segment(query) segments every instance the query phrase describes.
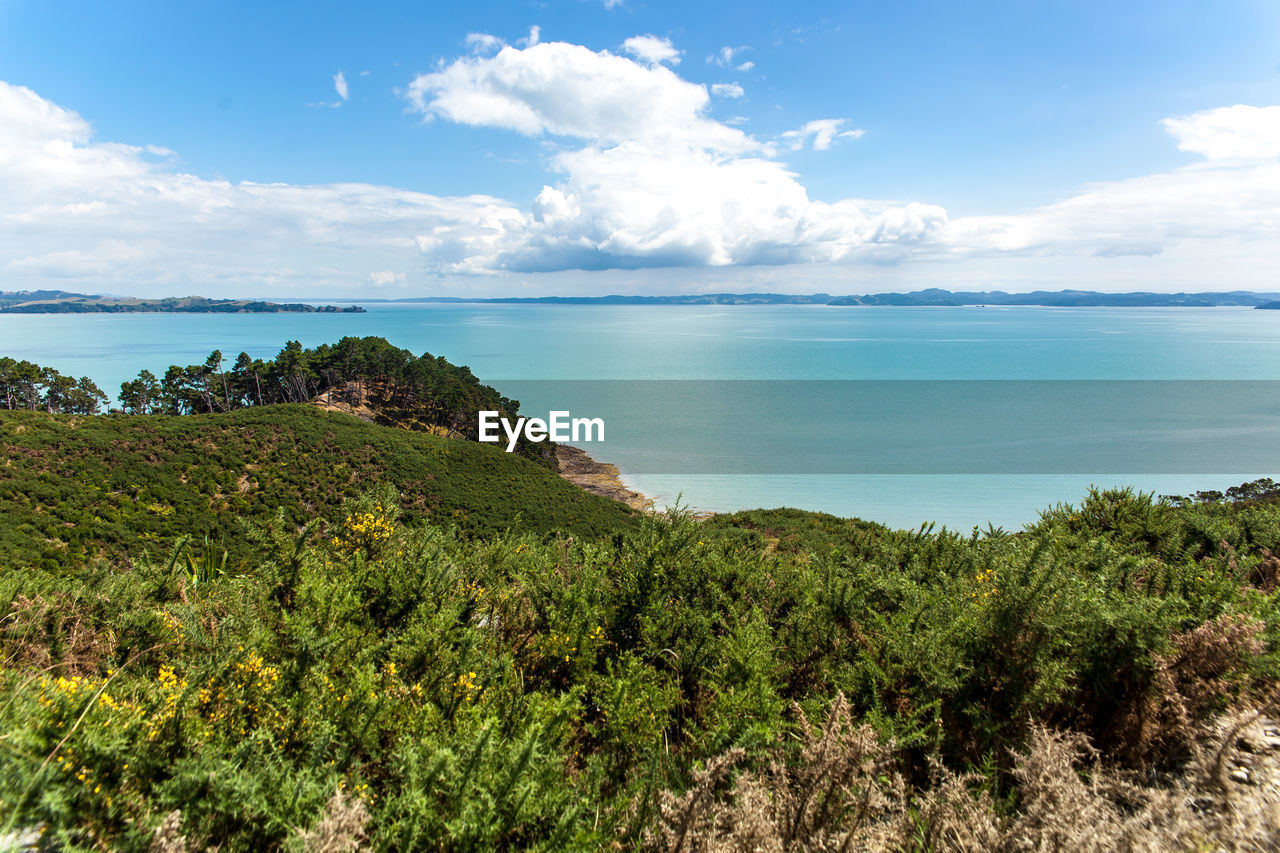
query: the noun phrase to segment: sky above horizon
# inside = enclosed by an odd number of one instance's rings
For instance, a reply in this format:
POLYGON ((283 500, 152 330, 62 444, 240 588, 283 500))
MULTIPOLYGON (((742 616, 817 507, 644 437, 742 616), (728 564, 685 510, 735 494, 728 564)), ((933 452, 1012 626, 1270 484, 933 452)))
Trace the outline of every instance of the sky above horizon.
POLYGON ((0 290, 48 288, 146 296, 352 297, 542 295, 748 291, 859 293, 909 289, 1280 290, 1280 4, 1266 0, 1134 2, 979 2, 682 4, 634 0, 433 4, 63 2, 0 1, 0 290))

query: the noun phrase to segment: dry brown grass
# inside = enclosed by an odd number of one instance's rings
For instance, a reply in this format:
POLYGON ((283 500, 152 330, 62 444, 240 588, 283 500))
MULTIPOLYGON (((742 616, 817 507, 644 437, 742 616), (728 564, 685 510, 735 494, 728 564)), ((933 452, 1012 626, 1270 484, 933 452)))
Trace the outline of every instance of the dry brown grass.
MULTIPOLYGON (((371 817, 363 801, 347 795, 341 787, 334 792, 314 825, 309 830, 300 830, 297 835, 297 847, 307 853, 352 853, 364 848, 367 838, 366 827, 371 817)), ((182 832, 182 812, 174 809, 154 829, 148 850, 152 853, 187 853, 192 847, 182 832)))
POLYGON ((1250 571, 1249 583, 1267 594, 1273 592, 1280 587, 1280 558, 1264 547, 1261 551, 1262 560, 1250 571))
POLYGON ((181 831, 182 814, 178 809, 168 813, 162 822, 155 828, 149 848, 149 853, 185 853, 189 849, 187 841, 181 831))
POLYGON ((362 849, 366 840, 366 828, 370 815, 363 801, 347 795, 340 786, 329 799, 318 821, 309 829, 298 834, 302 849, 311 853, 349 853, 362 849))
POLYGON ((731 851, 833 851, 865 848, 868 841, 887 841, 896 828, 899 806, 906 801, 905 785, 893 766, 892 746, 881 741, 869 726, 854 724, 846 698, 839 695, 821 728, 814 727, 797 707, 801 752, 789 763, 780 755, 762 771, 741 773, 730 789, 729 778, 743 756, 738 749, 712 760, 694 777, 692 786, 679 797, 665 791, 659 802, 659 819, 648 840, 657 849, 703 853, 727 853, 731 851))
POLYGON ((1242 672, 1244 661, 1263 652, 1262 633, 1265 627, 1261 621, 1243 615, 1224 615, 1174 637, 1172 652, 1157 658, 1153 692, 1134 692, 1134 701, 1118 715, 1108 739, 1131 764, 1183 763, 1190 758, 1201 731, 1196 721, 1202 720, 1230 695, 1234 685, 1230 674, 1242 672))
POLYGON ((33 598, 20 594, 11 603, 9 611, 0 621, 0 659, 6 667, 46 670, 58 667, 62 675, 86 675, 95 672, 114 647, 110 638, 94 629, 91 618, 78 603, 65 594, 59 594, 50 599, 39 596, 33 598))
MULTIPOLYGON (((649 849, 698 853, 788 853, 792 851, 997 851, 1001 853, 1046 853, 1050 851, 1259 851, 1280 849, 1280 749, 1254 759, 1259 777, 1246 785, 1227 779, 1227 769, 1245 728, 1259 725, 1259 713, 1222 717, 1213 728, 1198 730, 1191 760, 1177 775, 1142 775, 1110 765, 1082 735, 1035 727, 1024 750, 1015 756, 1016 806, 1000 810, 977 778, 936 767, 931 783, 925 789, 909 790, 896 768, 892 746, 851 720, 847 703, 839 697, 820 730, 800 716, 801 749, 788 763, 776 760, 762 771, 746 770, 733 777, 743 753, 734 750, 710 762, 683 794, 662 794, 658 819, 646 838, 649 849)), ((1201 648, 1195 639, 1186 648, 1201 648)))

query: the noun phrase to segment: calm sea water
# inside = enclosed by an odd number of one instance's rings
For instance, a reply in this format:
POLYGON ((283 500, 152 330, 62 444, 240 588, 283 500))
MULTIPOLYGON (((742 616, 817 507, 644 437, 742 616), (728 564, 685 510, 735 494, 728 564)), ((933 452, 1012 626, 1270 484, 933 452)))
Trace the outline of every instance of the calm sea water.
MULTIPOLYGON (((144 367, 160 376, 168 365, 200 363, 212 349, 268 358, 291 338, 311 347, 349 335, 377 335, 416 352, 427 351, 470 366, 478 377, 500 388, 512 380, 631 379, 1280 379, 1280 313, 1243 309, 1001 308, 845 308, 825 306, 672 306, 390 305, 369 305, 367 314, 191 315, 0 315, 0 354, 29 359, 77 376, 88 375, 110 394, 144 367)), ((1039 508, 1080 498, 1089 485, 1129 485, 1163 494, 1221 487, 1278 471, 1229 471, 1201 475, 895 474, 647 474, 628 470, 622 453, 624 480, 665 504, 677 498, 698 509, 725 510, 763 506, 795 506, 911 527, 929 521, 960 528, 991 523, 1012 527, 1034 520, 1039 508)), ((938 418, 938 441, 947 440, 946 418, 938 418)))

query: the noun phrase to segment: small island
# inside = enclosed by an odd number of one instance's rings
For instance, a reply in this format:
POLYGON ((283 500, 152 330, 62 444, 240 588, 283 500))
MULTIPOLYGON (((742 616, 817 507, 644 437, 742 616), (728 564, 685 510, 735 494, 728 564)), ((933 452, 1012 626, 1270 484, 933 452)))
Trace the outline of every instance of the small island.
POLYGON ((340 307, 330 305, 320 306, 304 303, 285 303, 259 300, 213 299, 199 296, 171 297, 160 299, 146 299, 85 294, 58 290, 0 292, 0 313, 40 314, 55 313, 311 313, 363 313, 366 309, 355 305, 340 307))

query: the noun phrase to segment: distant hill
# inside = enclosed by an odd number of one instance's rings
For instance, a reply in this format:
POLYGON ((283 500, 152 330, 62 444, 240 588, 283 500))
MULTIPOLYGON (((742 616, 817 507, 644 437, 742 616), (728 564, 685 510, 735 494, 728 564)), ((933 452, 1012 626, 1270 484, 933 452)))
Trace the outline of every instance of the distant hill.
POLYGON ((723 305, 750 304, 828 304, 837 298, 825 293, 803 295, 771 293, 711 293, 703 294, 646 296, 642 295, 609 295, 596 297, 578 296, 514 297, 469 298, 461 297, 441 297, 433 296, 390 299, 334 300, 338 302, 383 303, 442 303, 446 304, 467 303, 502 304, 627 305, 723 305))
POLYGON ((86 298, 84 294, 59 290, 39 290, 35 291, 0 291, 0 306, 16 303, 61 300, 66 299, 86 298))
POLYGON ((1171 293, 1138 292, 1114 293, 1074 290, 1009 293, 1001 291, 981 292, 953 292, 935 288, 903 294, 888 293, 841 297, 831 301, 832 305, 964 306, 975 305, 1073 307, 1187 307, 1258 306, 1275 298, 1277 294, 1239 291, 1223 292, 1171 293))
POLYGON ((1243 291, 1183 293, 1158 293, 1146 292, 1108 293, 1075 290, 1010 293, 1001 291, 981 292, 955 292, 933 288, 914 292, 835 296, 830 294, 724 293, 648 296, 634 295, 467 298, 457 297, 418 297, 402 299, 336 300, 369 303, 399 302, 412 303, 552 304, 571 305, 784 305, 881 306, 956 306, 989 305, 1069 307, 1216 307, 1225 306, 1260 307, 1272 301, 1280 302, 1280 293, 1259 293, 1243 291))
POLYGON ((157 300, 84 294, 57 290, 0 292, 0 313, 278 313, 283 312, 300 313, 323 312, 360 313, 365 310, 358 306, 340 307, 252 300, 212 299, 198 296, 172 297, 157 300))
POLYGON ((348 299, 332 300, 347 307, 254 300, 211 299, 197 296, 145 299, 91 295, 58 290, 0 292, 0 313, 121 313, 128 312, 193 313, 364 312, 359 304, 406 303, 443 304, 660 305, 821 305, 844 306, 981 306, 1114 307, 1280 307, 1280 292, 1253 292, 1245 291, 1178 293, 1131 292, 1115 293, 1075 290, 1010 293, 1002 291, 957 292, 934 288, 904 293, 882 293, 859 295, 756 293, 719 293, 645 296, 637 295, 515 297, 476 298, 431 296, 396 299, 348 299))

